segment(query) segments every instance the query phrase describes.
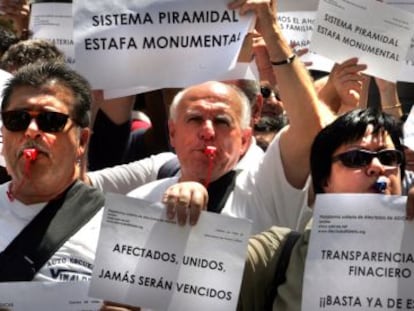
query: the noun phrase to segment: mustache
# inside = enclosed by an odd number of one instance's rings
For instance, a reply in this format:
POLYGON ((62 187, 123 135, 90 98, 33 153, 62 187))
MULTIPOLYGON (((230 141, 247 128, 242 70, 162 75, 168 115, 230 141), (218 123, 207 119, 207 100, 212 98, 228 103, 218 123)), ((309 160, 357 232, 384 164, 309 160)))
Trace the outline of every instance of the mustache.
POLYGON ((22 156, 25 149, 32 148, 36 149, 39 153, 43 153, 44 154, 49 155, 49 152, 45 147, 38 143, 34 141, 30 141, 28 142, 27 142, 17 150, 17 157, 21 157, 22 156))

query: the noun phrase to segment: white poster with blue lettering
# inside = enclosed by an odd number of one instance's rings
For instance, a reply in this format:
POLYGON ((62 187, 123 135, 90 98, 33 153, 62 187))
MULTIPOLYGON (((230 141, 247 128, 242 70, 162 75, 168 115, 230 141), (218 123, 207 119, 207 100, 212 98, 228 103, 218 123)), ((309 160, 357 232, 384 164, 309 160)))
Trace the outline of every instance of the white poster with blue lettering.
POLYGON ((391 196, 379 194, 324 194, 317 196, 314 211, 314 220, 310 237, 306 262, 303 289, 302 310, 310 311, 325 310, 333 311, 354 310, 414 310, 414 299, 413 295, 414 281, 414 245, 412 241, 414 234, 414 222, 406 220, 405 212, 406 196, 391 196))
POLYGON ((358 57, 360 62, 368 65, 367 74, 393 82, 397 81, 402 67, 405 63, 412 36, 414 32, 414 15, 398 8, 381 2, 369 0, 320 0, 315 26, 310 45, 310 49, 337 62, 341 62, 352 57, 358 57))
POLYGON ((195 0, 191 1, 179 0, 136 1, 90 0, 73 0, 76 69, 87 78, 95 89, 120 89, 135 86, 144 86, 156 88, 171 87, 181 87, 212 79, 225 73, 234 67, 245 36, 253 21, 253 15, 240 16, 237 11, 227 9, 228 0, 195 0))
POLYGON ((180 226, 174 221, 167 219, 165 209, 162 205, 116 194, 107 194, 104 214, 90 289, 89 296, 115 302, 157 310, 204 311, 227 311, 236 309, 247 250, 247 242, 250 235, 251 221, 208 212, 202 212, 197 224, 193 226, 188 225, 180 226))

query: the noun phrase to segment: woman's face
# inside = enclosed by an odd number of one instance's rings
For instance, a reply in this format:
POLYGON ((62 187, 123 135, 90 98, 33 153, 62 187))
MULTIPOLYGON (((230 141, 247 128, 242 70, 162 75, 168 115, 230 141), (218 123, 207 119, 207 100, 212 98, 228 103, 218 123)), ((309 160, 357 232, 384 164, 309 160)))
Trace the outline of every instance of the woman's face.
POLYGON ((400 163, 402 158, 396 149, 389 134, 383 131, 373 134, 373 126, 369 124, 364 135, 360 140, 350 143, 341 145, 333 154, 332 161, 331 173, 324 186, 325 193, 368 193, 401 194, 400 163), (372 152, 381 152, 378 154, 372 154, 372 152), (350 151, 354 151, 351 153, 343 154, 350 151), (383 150, 393 150, 389 152, 383 150))

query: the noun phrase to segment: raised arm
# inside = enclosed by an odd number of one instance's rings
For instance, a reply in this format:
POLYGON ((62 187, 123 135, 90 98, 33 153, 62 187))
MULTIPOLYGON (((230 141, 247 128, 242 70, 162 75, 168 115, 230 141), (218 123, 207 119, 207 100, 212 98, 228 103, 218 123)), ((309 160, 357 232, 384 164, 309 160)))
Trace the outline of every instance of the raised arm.
POLYGON ((367 66, 359 63, 357 58, 351 58, 343 62, 335 64, 328 76, 315 81, 318 90, 318 95, 321 100, 331 108, 334 113, 341 114, 360 106, 362 97, 363 88, 366 87, 365 83, 369 78, 361 73, 367 68, 367 66))
POLYGON ((277 84, 290 124, 287 130, 283 132, 280 142, 281 154, 286 178, 291 185, 297 188, 303 187, 309 174, 309 159, 310 147, 315 136, 324 125, 333 119, 333 115, 325 105, 320 104, 314 87, 312 78, 302 62, 296 57, 282 33, 281 29, 273 12, 271 0, 237 0, 230 3, 229 7, 233 9, 239 9, 241 14, 251 11, 255 12, 257 19, 256 29, 262 36, 266 43, 267 49, 272 65, 273 72, 277 78, 277 84))
POLYGON ((396 83, 384 80, 379 78, 375 78, 376 83, 379 91, 381 103, 381 107, 383 111, 390 114, 394 116, 398 119, 402 117, 403 112, 402 109, 402 105, 399 99, 397 87, 396 83))

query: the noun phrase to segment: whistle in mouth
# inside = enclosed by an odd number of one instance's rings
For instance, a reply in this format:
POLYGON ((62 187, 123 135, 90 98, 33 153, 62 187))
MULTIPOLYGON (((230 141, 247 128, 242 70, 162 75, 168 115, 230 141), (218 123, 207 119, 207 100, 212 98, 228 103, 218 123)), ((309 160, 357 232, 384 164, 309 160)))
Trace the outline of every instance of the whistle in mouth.
POLYGON ((23 153, 26 160, 27 161, 35 161, 37 157, 38 153, 37 149, 33 148, 26 148, 28 149, 24 149, 23 153))
POLYGON ((382 193, 386 190, 387 184, 387 182, 383 179, 385 178, 380 178, 375 182, 374 186, 376 190, 380 193, 382 193))
POLYGON ((204 150, 204 154, 211 158, 213 158, 215 156, 217 149, 215 146, 206 146, 204 150))

